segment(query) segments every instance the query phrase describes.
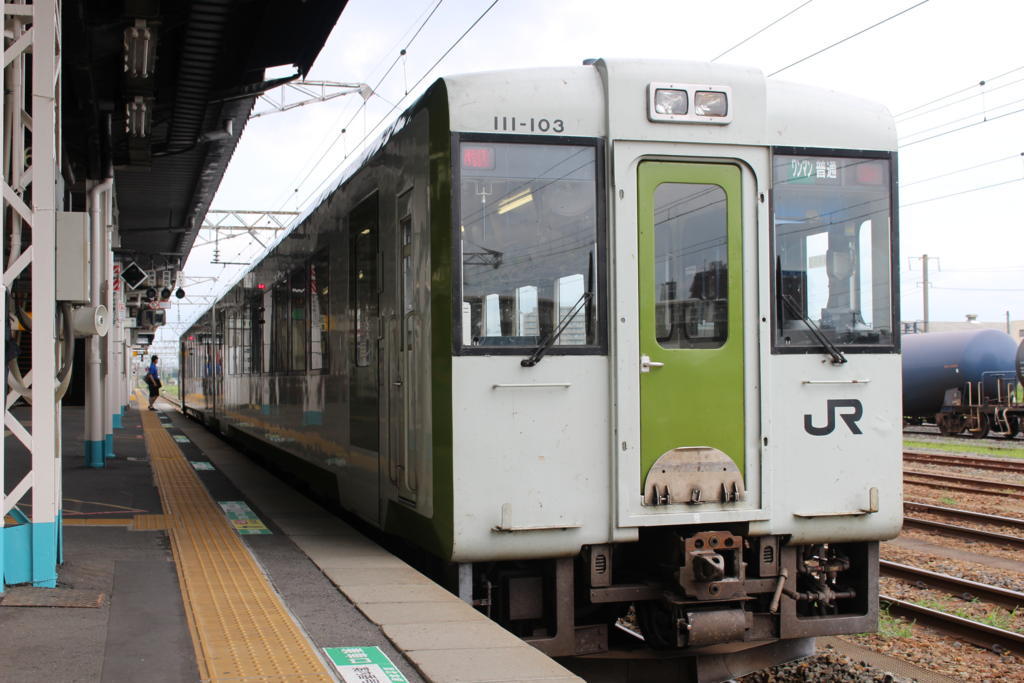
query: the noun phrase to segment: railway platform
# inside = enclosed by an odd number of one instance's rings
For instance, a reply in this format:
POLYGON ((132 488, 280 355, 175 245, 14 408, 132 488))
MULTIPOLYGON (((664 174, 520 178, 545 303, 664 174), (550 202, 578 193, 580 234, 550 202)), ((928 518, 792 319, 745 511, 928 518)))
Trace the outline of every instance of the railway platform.
MULTIPOLYGON (((102 469, 87 468, 79 452, 83 423, 82 409, 64 408, 63 509, 63 560, 56 588, 11 587, 1 596, 0 681, 334 681, 581 681, 565 668, 507 632, 336 517, 309 501, 161 401, 157 412, 130 408, 114 438, 114 455, 102 469)), ((7 479, 27 469, 28 455, 12 436, 5 437, 7 479)))

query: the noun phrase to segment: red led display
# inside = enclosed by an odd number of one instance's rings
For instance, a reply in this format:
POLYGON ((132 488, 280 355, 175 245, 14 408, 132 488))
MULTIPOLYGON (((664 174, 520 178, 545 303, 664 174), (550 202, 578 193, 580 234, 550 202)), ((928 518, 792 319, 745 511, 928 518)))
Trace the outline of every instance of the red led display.
POLYGON ((856 175, 858 184, 865 185, 882 185, 884 181, 883 166, 879 163, 869 162, 856 165, 856 175))
POLYGON ((462 164, 463 168, 490 170, 494 170, 494 152, 493 148, 487 147, 472 147, 466 146, 462 148, 462 164))

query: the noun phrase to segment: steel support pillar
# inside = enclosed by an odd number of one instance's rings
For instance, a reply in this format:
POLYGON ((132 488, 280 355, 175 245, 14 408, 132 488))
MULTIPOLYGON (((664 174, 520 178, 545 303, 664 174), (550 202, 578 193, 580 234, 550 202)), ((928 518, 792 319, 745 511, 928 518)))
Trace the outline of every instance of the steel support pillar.
MULTIPOLYGON (((103 388, 104 448, 105 458, 113 458, 115 454, 113 448, 113 432, 116 409, 114 394, 116 389, 116 374, 114 362, 115 344, 113 335, 109 333, 103 337, 103 379, 102 384, 103 388)), ((113 193, 110 189, 104 198, 103 263, 102 275, 103 274, 102 301, 110 315, 114 315, 113 289, 112 285, 113 265, 112 239, 113 223, 113 193)))
POLYGON ((60 550, 61 454, 60 404, 57 394, 56 212, 58 208, 57 182, 61 161, 59 121, 60 97, 60 0, 36 0, 31 5, 24 2, 3 2, 5 56, 2 151, 3 169, 1 222, 11 221, 2 234, 11 236, 4 246, 3 290, 6 295, 19 281, 17 306, 30 309, 31 345, 31 370, 20 383, 31 406, 31 423, 27 429, 9 409, 18 396, 9 392, 4 403, 4 424, 29 453, 30 472, 12 486, 2 480, 8 451, 0 444, 0 536, 0 592, 6 584, 26 583, 42 587, 55 587, 60 550))

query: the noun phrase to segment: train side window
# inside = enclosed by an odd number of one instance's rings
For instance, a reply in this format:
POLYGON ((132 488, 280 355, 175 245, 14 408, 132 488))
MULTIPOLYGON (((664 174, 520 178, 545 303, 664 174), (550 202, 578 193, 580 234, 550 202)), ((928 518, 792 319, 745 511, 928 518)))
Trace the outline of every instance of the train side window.
POLYGON ((728 278, 727 201, 724 189, 717 185, 682 183, 663 183, 656 188, 654 195, 654 238, 655 258, 654 277, 656 332, 659 346, 672 349, 721 347, 728 338, 728 278))
POLYGON ((356 207, 349 217, 352 257, 351 264, 354 347, 353 365, 349 387, 350 407, 350 439, 352 445, 376 452, 379 447, 380 417, 379 367, 378 344, 380 333, 379 266, 379 227, 378 196, 374 195, 356 207))
MULTIPOLYGON (((556 293, 555 298, 558 308, 556 313, 558 321, 565 319, 583 296, 586 291, 586 281, 582 273, 560 277, 556 282, 556 293)), ((563 332, 556 340, 555 345, 578 345, 585 344, 588 335, 587 322, 584 317, 578 315, 573 318, 569 319, 563 332)))
POLYGON ((323 250, 315 256, 309 270, 310 284, 310 369, 314 371, 326 371, 330 369, 329 348, 330 314, 330 287, 329 256, 327 250, 323 250))
POLYGON ((288 287, 289 282, 286 278, 274 287, 272 298, 273 302, 273 311, 271 345, 271 372, 282 372, 288 370, 289 336, 290 329, 289 320, 289 311, 290 305, 288 287))
POLYGON ((268 327, 265 308, 263 304, 263 295, 251 299, 250 308, 249 342, 251 350, 251 357, 249 366, 249 372, 256 374, 263 372, 263 342, 264 328, 268 327))
POLYGON ((538 288, 532 284, 516 288, 515 305, 515 322, 516 326, 515 335, 522 337, 531 337, 539 340, 539 321, 540 315, 538 305, 538 288))
POLYGON ((307 294, 307 269, 303 267, 292 272, 289 285, 289 297, 290 357, 289 370, 302 372, 306 370, 307 294))

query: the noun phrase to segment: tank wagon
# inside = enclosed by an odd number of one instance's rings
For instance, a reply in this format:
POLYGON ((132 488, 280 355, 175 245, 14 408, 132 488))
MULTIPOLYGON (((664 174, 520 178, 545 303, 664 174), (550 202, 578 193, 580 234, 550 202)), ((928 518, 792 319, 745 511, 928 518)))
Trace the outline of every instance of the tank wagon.
POLYGON ((993 329, 907 335, 903 337, 903 412, 905 422, 910 424, 935 423, 944 435, 950 436, 964 433, 977 438, 988 436, 990 432, 1011 439, 1019 433, 1024 411, 1024 403, 1018 389, 1024 369, 1024 342, 1019 348, 1009 334, 993 329))
POLYGON ((895 127, 884 107, 828 91, 766 79, 758 70, 701 63, 594 60, 581 66, 453 76, 438 80, 272 251, 186 332, 181 343, 185 409, 359 517, 447 562, 458 595, 551 655, 597 654, 615 646, 613 625, 632 605, 647 645, 704 661, 759 656, 786 658, 808 651, 812 636, 867 631, 876 628, 878 544, 901 529, 899 346, 896 303, 895 127))

